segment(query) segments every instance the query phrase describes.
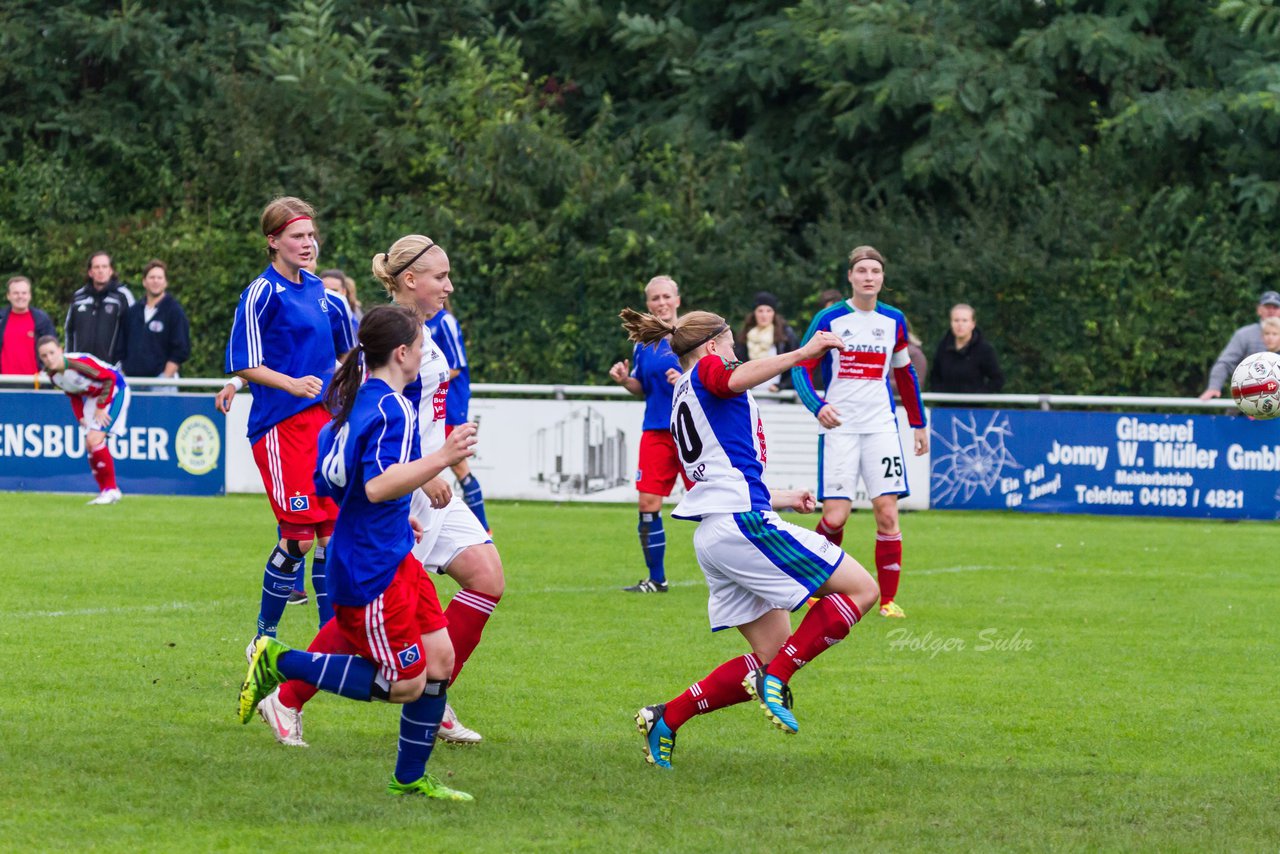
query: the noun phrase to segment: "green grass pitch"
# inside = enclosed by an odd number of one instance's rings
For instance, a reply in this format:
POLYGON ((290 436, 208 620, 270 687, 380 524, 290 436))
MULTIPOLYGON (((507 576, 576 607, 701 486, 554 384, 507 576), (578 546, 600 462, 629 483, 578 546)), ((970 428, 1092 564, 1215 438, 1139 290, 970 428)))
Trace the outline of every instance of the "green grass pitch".
MULTIPOLYGON (((690 547, 693 524, 667 520, 670 594, 639 596, 618 591, 643 575, 632 507, 495 503, 489 509, 508 575, 507 594, 451 697, 464 722, 486 735, 478 748, 437 747, 429 769, 478 799, 462 805, 392 799, 384 790, 394 759, 398 710, 322 695, 307 708, 305 750, 279 747, 258 720, 239 726, 233 711, 274 526, 262 497, 195 499, 128 496, 116 507, 84 507, 82 496, 0 494, 4 530, 0 568, 0 847, 6 850, 539 851, 1148 850, 1273 850, 1280 833, 1275 727, 1278 592, 1274 525, 938 512, 904 515, 903 622, 871 617, 794 679, 800 734, 784 737, 749 704, 694 719, 681 730, 669 774, 645 765, 632 717, 638 706, 667 700, 745 647, 736 632, 708 633, 704 586, 690 547)), ((866 565, 871 562, 872 520, 865 511, 851 517, 845 546, 866 565)), ((304 646, 314 633, 314 606, 287 609, 281 639, 304 646)))

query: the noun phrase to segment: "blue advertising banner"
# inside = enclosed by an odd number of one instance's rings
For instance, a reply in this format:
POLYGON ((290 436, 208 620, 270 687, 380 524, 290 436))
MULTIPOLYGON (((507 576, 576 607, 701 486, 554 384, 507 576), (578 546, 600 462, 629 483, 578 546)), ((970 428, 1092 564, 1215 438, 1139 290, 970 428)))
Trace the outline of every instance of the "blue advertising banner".
MULTIPOLYGON (((208 395, 134 393, 125 419, 126 435, 109 438, 119 486, 124 493, 211 495, 224 493, 225 418, 215 411, 208 395)), ((0 391, 0 490, 97 493, 97 488, 85 457, 85 433, 75 421, 67 394, 50 391, 0 391)))
POLYGON ((933 408, 931 412, 931 505, 943 509, 1015 509, 1039 512, 1261 519, 1280 519, 1280 421, 1252 421, 1238 416, 1088 413, 933 408))

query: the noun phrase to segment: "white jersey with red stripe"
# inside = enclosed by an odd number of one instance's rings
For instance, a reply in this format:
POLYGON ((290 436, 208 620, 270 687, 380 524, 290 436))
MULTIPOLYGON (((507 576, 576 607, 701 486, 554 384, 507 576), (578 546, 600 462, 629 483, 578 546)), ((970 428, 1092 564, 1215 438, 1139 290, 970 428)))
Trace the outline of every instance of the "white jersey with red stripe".
POLYGON ((771 510, 770 494, 762 479, 767 453, 762 424, 757 405, 749 391, 733 392, 727 383, 737 363, 727 363, 720 357, 708 354, 677 380, 673 396, 671 426, 680 459, 692 487, 672 513, 673 517, 697 520, 708 514, 771 510))
POLYGON ((445 441, 446 402, 449 386, 449 365, 442 349, 434 343, 428 326, 424 324, 422 354, 418 377, 406 386, 403 394, 417 408, 419 428, 421 437, 421 453, 426 456, 442 447, 445 441))
POLYGON ((124 385, 123 377, 114 368, 98 358, 88 353, 69 352, 64 354, 66 365, 65 369, 51 375, 50 380, 59 389, 70 395, 83 395, 102 399, 105 404, 109 404, 119 388, 124 385), (72 362, 77 363, 78 367, 72 367, 72 362))
POLYGON ((817 360, 806 361, 793 370, 794 385, 801 400, 814 415, 826 404, 834 405, 842 423, 834 428, 819 427, 822 433, 866 433, 898 432, 893 399, 889 383, 890 372, 895 374, 912 427, 925 427, 923 405, 916 376, 910 364, 905 316, 899 310, 879 302, 870 312, 859 309, 846 300, 824 310, 815 318, 805 336, 806 343, 820 330, 828 330, 844 340, 844 349, 829 351, 817 360), (812 374, 816 370, 820 371, 826 387, 825 399, 816 394, 812 374))

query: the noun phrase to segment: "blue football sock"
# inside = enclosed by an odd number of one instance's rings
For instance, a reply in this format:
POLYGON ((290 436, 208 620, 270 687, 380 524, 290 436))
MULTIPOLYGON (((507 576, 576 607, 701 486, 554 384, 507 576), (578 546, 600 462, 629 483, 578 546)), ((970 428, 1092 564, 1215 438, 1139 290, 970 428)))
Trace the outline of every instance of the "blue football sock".
POLYGON ((326 547, 318 544, 315 548, 312 563, 312 582, 319 615, 319 626, 323 627, 325 623, 335 615, 330 603, 327 591, 326 560, 326 547))
POLYGON ((306 560, 305 556, 299 562, 298 571, 295 576, 293 590, 299 593, 306 594, 305 582, 306 566, 306 560))
POLYGON ((282 652, 277 661, 277 669, 288 679, 295 679, 305 682, 322 690, 355 700, 371 701, 374 681, 380 668, 374 662, 356 655, 314 653, 296 650, 282 652))
POLYGON ((257 633, 274 637, 277 633, 278 624, 282 615, 295 580, 299 566, 303 563, 303 558, 291 556, 277 544, 268 560, 264 572, 260 612, 257 625, 257 633))
POLYGON ((639 537, 650 579, 655 583, 665 583, 665 533, 660 511, 652 513, 640 512, 638 529, 639 537))
POLYGON ((411 783, 423 777, 445 709, 447 682, 428 680, 423 695, 418 699, 403 706, 394 779, 401 783, 411 783))
POLYGON ((471 472, 466 477, 460 480, 458 484, 462 487, 464 500, 485 530, 489 530, 485 512, 483 494, 479 483, 471 472))

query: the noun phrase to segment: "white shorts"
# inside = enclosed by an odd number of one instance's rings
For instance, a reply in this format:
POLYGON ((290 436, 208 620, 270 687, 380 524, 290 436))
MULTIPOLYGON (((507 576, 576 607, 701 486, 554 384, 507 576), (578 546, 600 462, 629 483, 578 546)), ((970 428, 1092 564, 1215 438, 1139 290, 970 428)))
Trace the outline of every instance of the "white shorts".
POLYGON ((131 397, 131 389, 126 385, 122 391, 123 397, 117 417, 105 431, 96 422, 96 416, 99 410, 97 398, 90 395, 85 395, 83 401, 83 417, 81 421, 82 428, 86 430, 100 430, 107 435, 121 437, 126 436, 126 425, 131 397))
POLYGON ((898 432, 863 434, 833 432, 820 435, 818 441, 818 499, 853 499, 859 477, 870 499, 890 494, 904 496, 909 494, 904 453, 898 432))
POLYGON ((456 493, 445 507, 438 509, 432 508, 425 494, 419 489, 412 494, 411 505, 411 516, 419 521, 424 531, 423 538, 413 547, 412 554, 429 570, 443 575, 452 561, 465 549, 475 545, 491 543, 491 539, 474 514, 456 493))
POLYGON ((693 537, 696 554, 709 587, 708 615, 712 631, 744 625, 775 609, 797 610, 825 582, 844 557, 842 550, 815 532, 781 520, 777 513, 769 510, 731 514, 712 514, 703 517, 693 537))

